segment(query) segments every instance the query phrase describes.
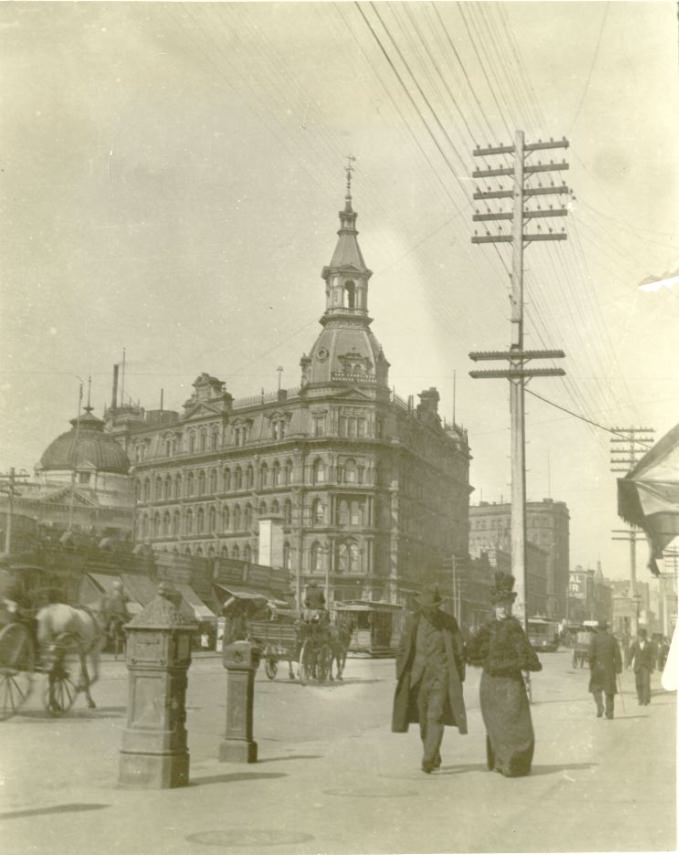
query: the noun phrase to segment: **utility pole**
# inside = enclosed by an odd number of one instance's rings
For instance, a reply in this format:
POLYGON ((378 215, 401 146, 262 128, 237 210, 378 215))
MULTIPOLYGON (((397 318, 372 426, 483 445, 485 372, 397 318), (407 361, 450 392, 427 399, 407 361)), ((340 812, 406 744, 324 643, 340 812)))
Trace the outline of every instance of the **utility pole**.
POLYGON ((526 487, 525 444, 525 408, 524 393, 526 382, 533 377, 565 375, 561 368, 526 368, 529 360, 562 358, 566 355, 560 350, 524 350, 524 307, 523 262, 524 248, 534 241, 566 240, 565 230, 556 233, 550 226, 545 231, 539 223, 533 232, 526 232, 526 225, 535 220, 565 216, 567 208, 550 205, 546 210, 535 200, 568 194, 570 189, 562 184, 557 187, 551 178, 549 186, 543 186, 539 180, 536 187, 530 180, 537 176, 569 169, 565 160, 559 163, 528 160, 536 152, 569 147, 567 139, 526 144, 523 131, 516 130, 514 144, 474 149, 473 156, 486 158, 510 155, 514 164, 474 170, 473 177, 480 180, 504 177, 513 178, 513 187, 509 189, 487 187, 474 192, 473 199, 486 201, 486 213, 476 211, 472 219, 477 222, 494 223, 511 222, 511 234, 503 234, 501 225, 497 225, 497 233, 491 234, 486 226, 486 235, 473 235, 472 243, 512 243, 511 302, 511 341, 509 351, 473 352, 468 355, 473 360, 506 360, 509 368, 497 370, 469 371, 472 378, 504 378, 509 380, 510 390, 512 491, 511 530, 511 565, 516 584, 515 614, 525 627, 527 618, 526 562, 526 487), (513 199, 512 210, 491 211, 488 202, 497 199, 513 199))
MULTIPOLYGON (((615 427, 610 429, 618 435, 611 437, 611 472, 628 474, 651 445, 653 440, 654 429, 643 427, 629 428, 615 427)), ((637 637, 638 631, 639 607, 636 573, 636 546, 639 530, 631 525, 626 529, 612 531, 614 541, 623 541, 629 543, 630 576, 630 595, 633 604, 632 631, 633 635, 637 637)))
POLYGON ((14 467, 10 467, 8 472, 0 475, 0 492, 7 494, 8 498, 8 504, 4 544, 4 553, 9 557, 11 550, 12 530, 14 507, 14 498, 20 496, 21 492, 17 488, 17 484, 24 482, 30 476, 23 470, 18 475, 14 467))

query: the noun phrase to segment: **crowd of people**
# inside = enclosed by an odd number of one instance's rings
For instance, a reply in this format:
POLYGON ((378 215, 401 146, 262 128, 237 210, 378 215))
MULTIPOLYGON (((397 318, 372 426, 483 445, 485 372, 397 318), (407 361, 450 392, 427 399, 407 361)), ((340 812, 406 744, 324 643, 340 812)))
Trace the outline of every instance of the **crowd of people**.
MULTIPOLYGON (((512 605, 516 597, 513 575, 497 572, 491 592, 492 618, 466 639, 454 616, 441 609, 442 599, 436 587, 427 589, 416 598, 416 608, 408 615, 396 661, 396 685, 392 713, 392 732, 406 733, 411 723, 418 723, 422 745, 422 771, 429 774, 441 766, 441 745, 446 725, 456 726, 460 734, 468 733, 463 688, 467 665, 482 668, 479 693, 482 718, 486 732, 486 762, 489 770, 495 770, 507 777, 525 776, 530 773, 535 743, 526 678, 527 672, 540 671, 542 666, 521 623, 512 615, 512 605)), ((619 642, 610 631, 606 621, 600 621, 592 635, 587 654, 590 675, 588 688, 594 698, 597 718, 614 719, 618 679, 624 664, 619 642)), ((649 705, 651 698, 650 680, 653 669, 664 667, 670 646, 648 638, 646 629, 640 628, 637 637, 626 651, 625 664, 634 671, 638 705, 649 705)))

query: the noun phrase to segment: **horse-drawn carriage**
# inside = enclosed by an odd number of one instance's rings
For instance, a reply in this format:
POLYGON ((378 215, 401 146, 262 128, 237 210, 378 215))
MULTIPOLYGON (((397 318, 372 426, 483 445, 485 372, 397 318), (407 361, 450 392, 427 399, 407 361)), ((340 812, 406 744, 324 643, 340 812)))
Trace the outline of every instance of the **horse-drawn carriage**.
POLYGON ((59 592, 54 589, 42 592, 40 588, 34 588, 29 595, 27 584, 16 571, 1 570, 0 578, 0 720, 5 720, 18 713, 26 703, 33 690, 35 674, 44 674, 47 678, 43 693, 43 703, 46 710, 53 716, 63 715, 72 707, 79 692, 83 691, 91 708, 95 706, 89 691, 90 686, 98 677, 98 654, 106 639, 106 620, 95 608, 75 607, 52 601, 59 598, 59 592), (91 658, 94 673, 90 679, 86 663, 87 656, 91 658))
POLYGON ((342 679, 348 645, 348 639, 337 626, 331 624, 328 613, 323 610, 304 610, 300 613, 290 610, 272 610, 268 619, 250 619, 247 623, 248 638, 260 648, 266 674, 269 679, 275 679, 280 661, 288 662, 288 677, 295 680, 293 663, 297 663, 299 680, 303 685, 313 681, 320 683, 342 679))

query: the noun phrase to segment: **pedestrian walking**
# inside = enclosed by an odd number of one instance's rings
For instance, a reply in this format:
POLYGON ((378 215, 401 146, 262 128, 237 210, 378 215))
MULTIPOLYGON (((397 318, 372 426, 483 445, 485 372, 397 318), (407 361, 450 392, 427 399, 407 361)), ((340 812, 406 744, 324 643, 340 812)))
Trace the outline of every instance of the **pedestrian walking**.
POLYGON ((437 588, 429 588, 416 598, 416 610, 408 616, 396 660, 397 685, 392 709, 392 731, 398 733, 408 732, 409 723, 419 723, 423 752, 421 768, 427 774, 439 768, 442 762, 440 750, 445 725, 456 725, 460 734, 467 734, 466 712, 463 695, 463 683, 465 675, 464 646, 457 622, 454 617, 440 609, 441 597, 437 588))
POLYGON ((535 741, 529 702, 523 677, 524 671, 540 671, 542 667, 521 624, 511 613, 516 594, 513 590, 514 576, 497 571, 491 591, 491 600, 495 616, 480 629, 466 647, 467 662, 483 669, 480 686, 480 705, 486 732, 487 765, 489 770, 495 770, 508 777, 524 776, 530 773, 535 741))
POLYGON ((630 650, 630 665, 634 670, 636 688, 639 705, 650 705, 651 692, 650 685, 651 675, 657 655, 656 647, 647 637, 647 629, 639 628, 637 639, 632 644, 630 650))
POLYGON ((593 694, 596 706, 597 716, 601 718, 605 713, 606 719, 614 719, 615 695, 617 691, 616 684, 616 675, 622 673, 622 659, 619 645, 616 639, 608 631, 608 623, 604 620, 599 620, 596 633, 591 638, 588 655, 590 671, 589 691, 593 694), (605 708, 603 699, 605 695, 605 708))

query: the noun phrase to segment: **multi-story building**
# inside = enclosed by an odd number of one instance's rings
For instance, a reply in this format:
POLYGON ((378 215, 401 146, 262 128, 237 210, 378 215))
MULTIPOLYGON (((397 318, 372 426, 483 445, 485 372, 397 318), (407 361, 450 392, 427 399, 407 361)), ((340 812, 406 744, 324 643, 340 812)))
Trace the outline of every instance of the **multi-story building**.
POLYGON ((266 520, 267 542, 273 542, 271 526, 280 533, 280 551, 270 550, 271 561, 289 569, 296 582, 297 594, 310 579, 325 583, 336 600, 363 597, 399 602, 425 579, 440 577, 445 561, 468 552, 469 454, 467 432, 455 425, 445 425, 438 413, 439 394, 433 387, 420 393, 418 405, 398 398, 388 387, 389 364, 371 328, 372 320, 368 313, 368 285, 372 274, 365 264, 357 239, 356 220, 349 185, 334 254, 322 273, 326 302, 320 331, 308 354, 301 356, 301 386, 239 400, 232 397, 222 380, 205 372, 199 375, 181 412, 111 407, 107 415, 108 428, 128 453, 137 490, 136 540, 149 542, 154 549, 220 558, 261 559, 259 535, 266 520))
POLYGON ((602 620, 611 621, 613 614, 612 602, 613 588, 610 582, 603 575, 600 562, 597 562, 596 570, 586 569, 579 565, 570 571, 567 618, 569 623, 574 624, 581 623, 586 620, 602 620))
MULTIPOLYGON (((558 619, 566 617, 569 579, 569 512, 565 503, 547 498, 541 502, 526 502, 526 531, 527 541, 547 552, 546 593, 546 609, 548 617, 558 619)), ((470 507, 469 546, 473 553, 495 549, 510 552, 511 505, 507 503, 482 503, 470 507)))

